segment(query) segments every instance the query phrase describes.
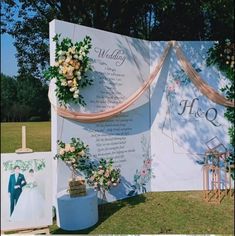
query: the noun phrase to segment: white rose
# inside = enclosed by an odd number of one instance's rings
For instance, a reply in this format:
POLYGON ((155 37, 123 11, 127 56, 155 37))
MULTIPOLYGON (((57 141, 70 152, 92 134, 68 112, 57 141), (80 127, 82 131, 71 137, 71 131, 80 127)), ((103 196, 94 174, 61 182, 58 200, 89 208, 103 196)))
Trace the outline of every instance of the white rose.
POLYGON ((78 55, 76 53, 73 57, 76 59, 78 59, 78 55))
POLYGON ((58 67, 59 66, 59 62, 55 62, 54 66, 58 67))
POLYGON ((75 94, 79 94, 79 89, 77 87, 74 93, 75 94))
POLYGON ((76 75, 80 76, 81 74, 81 72, 80 71, 76 71, 76 75))
POLYGON ((69 91, 74 92, 76 90, 75 87, 73 87, 69 89, 71 90, 69 91))
POLYGON ((70 58, 68 56, 65 61, 67 64, 70 60, 70 58))
POLYGON ((63 86, 67 86, 67 82, 64 80, 62 81, 61 82, 62 87, 63 86))
POLYGON ((79 96, 79 95, 74 93, 73 96, 74 98, 78 98, 79 96))
POLYGON ((83 58, 83 56, 81 55, 77 58, 80 60, 84 59, 83 58))
POLYGON ((84 48, 87 49, 88 49, 88 45, 85 45, 84 48))

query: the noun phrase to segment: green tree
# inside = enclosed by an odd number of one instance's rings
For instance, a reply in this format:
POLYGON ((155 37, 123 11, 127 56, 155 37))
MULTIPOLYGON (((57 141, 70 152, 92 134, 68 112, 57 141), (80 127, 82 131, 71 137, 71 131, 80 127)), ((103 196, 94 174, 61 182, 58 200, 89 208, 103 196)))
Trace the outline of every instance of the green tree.
POLYGON ((35 77, 24 79, 26 78, 17 78, 6 76, 3 74, 1 74, 1 121, 27 121, 31 117, 38 117, 38 120, 48 120, 50 115, 50 105, 47 97, 48 87, 45 83, 44 85, 40 80, 33 78, 35 77))
POLYGON ((17 82, 15 78, 8 76, 5 75, 1 73, 1 121, 9 121, 11 118, 11 107, 13 106, 16 93, 17 89, 17 82))
POLYGON ((49 29, 48 24, 52 19, 58 19, 114 32, 122 34, 145 39, 162 40, 206 40, 210 39, 218 40, 226 38, 233 39, 234 32, 233 27, 234 17, 233 0, 193 0, 189 1, 159 0, 160 1, 148 0, 144 1, 140 0, 42 0, 38 1, 34 0, 2 0, 1 22, 1 26, 2 33, 10 33, 15 39, 15 43, 19 68, 19 75, 26 77, 31 75, 42 80, 42 70, 48 66, 49 59, 48 46, 49 29))

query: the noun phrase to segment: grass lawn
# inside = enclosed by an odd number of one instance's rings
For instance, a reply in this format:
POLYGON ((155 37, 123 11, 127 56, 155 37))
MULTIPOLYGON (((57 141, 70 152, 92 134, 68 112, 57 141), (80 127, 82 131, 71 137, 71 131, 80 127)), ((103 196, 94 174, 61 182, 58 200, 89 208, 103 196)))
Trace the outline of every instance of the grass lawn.
MULTIPOLYGON (((98 234, 177 234, 234 234, 234 226, 233 222, 234 218, 234 199, 230 199, 229 197, 225 197, 220 205, 210 204, 203 201, 203 193, 200 191, 191 191, 189 192, 171 192, 149 193, 131 198, 104 205, 100 212, 99 222, 93 227, 87 230, 72 232, 67 232, 60 229, 55 224, 50 227, 52 234, 69 234, 73 233, 77 234, 81 233, 98 234)), ((31 148, 35 151, 50 151, 50 138, 51 126, 50 122, 33 122, 29 123, 1 123, 1 153, 14 152, 17 148, 21 147, 21 126, 26 124, 27 130, 27 147, 31 148)))
POLYGON ((200 191, 191 191, 189 192, 168 192, 150 193, 119 201, 112 203, 106 204, 102 210, 99 222, 93 227, 89 229, 81 231, 73 231, 71 232, 60 229, 55 225, 51 226, 51 233, 54 234, 109 234, 234 234, 234 225, 233 221, 234 217, 234 208, 233 206, 234 200, 229 197, 225 197, 220 205, 210 204, 203 201, 203 193, 200 191))
POLYGON ((15 152, 15 150, 21 147, 21 128, 24 124, 26 126, 27 138, 27 147, 33 149, 33 151, 50 151, 51 149, 51 122, 20 122, 14 123, 9 122, 11 123, 1 123, 1 153, 11 153, 15 152))

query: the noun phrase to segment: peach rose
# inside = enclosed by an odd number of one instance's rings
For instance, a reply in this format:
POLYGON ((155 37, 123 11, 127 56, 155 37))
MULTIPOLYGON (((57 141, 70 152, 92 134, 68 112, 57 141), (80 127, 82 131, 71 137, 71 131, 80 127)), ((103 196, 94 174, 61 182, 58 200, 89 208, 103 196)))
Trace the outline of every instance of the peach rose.
POLYGON ((86 155, 85 154, 84 150, 83 150, 79 152, 78 155, 82 156, 86 155))
POLYGON ((59 152, 60 155, 64 155, 65 151, 62 147, 59 152))
POLYGON ((69 152, 71 147, 70 144, 66 144, 65 147, 65 151, 68 152, 69 152))
POLYGON ((105 177, 108 178, 110 174, 109 171, 106 171, 105 173, 105 177))
POLYGON ((70 88, 73 84, 73 81, 72 80, 68 80, 67 83, 70 88))

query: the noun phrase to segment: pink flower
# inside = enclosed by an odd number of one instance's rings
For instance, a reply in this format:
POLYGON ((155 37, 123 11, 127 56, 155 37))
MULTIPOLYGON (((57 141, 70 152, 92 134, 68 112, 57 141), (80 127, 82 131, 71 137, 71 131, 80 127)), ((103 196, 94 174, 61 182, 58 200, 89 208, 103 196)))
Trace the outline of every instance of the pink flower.
POLYGON ((178 85, 181 83, 179 82, 181 81, 177 80, 174 82, 178 85))
POLYGON ((109 171, 106 171, 104 176, 107 178, 108 178, 110 174, 109 171))
POLYGON ((70 144, 66 144, 65 147, 65 151, 68 152, 70 151, 70 144))
POLYGON ((94 184, 95 189, 96 187, 97 189, 98 184, 96 181, 94 184))
POLYGON ((141 172, 141 176, 146 176, 147 172, 147 170, 146 169, 142 169, 141 172))
POLYGON ((168 87, 168 91, 173 92, 175 88, 173 85, 169 85, 168 87))
POLYGON ((148 159, 144 161, 144 163, 147 169, 150 169, 151 167, 151 162, 153 162, 149 159, 148 159))
POLYGON ((112 184, 111 180, 110 182, 109 180, 107 183, 108 186, 111 186, 112 184))

